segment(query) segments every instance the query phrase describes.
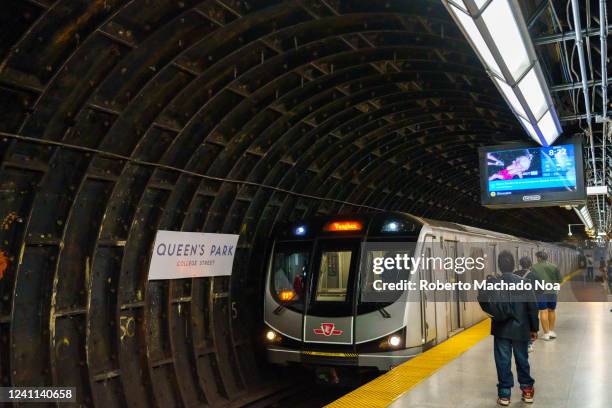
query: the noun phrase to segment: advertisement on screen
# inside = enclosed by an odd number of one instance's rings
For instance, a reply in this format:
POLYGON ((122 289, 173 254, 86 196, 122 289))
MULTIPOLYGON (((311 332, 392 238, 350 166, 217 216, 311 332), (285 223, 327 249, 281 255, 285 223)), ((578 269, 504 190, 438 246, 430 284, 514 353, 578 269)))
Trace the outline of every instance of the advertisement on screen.
POLYGON ((585 199, 582 160, 582 150, 580 145, 576 143, 567 143, 549 147, 531 146, 518 146, 514 147, 500 146, 481 148, 479 152, 480 160, 482 197, 482 204, 491 207, 522 207, 552 205, 572 204, 585 199))

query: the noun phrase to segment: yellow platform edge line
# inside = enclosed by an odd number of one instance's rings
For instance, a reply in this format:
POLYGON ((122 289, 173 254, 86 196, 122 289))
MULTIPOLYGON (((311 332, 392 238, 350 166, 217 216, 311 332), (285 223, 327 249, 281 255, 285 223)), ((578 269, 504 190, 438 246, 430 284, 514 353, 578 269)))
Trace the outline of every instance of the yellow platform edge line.
MULTIPOLYGON (((441 343, 355 390, 327 405, 328 408, 351 408, 358 407, 379 408, 386 407, 424 380, 471 348, 490 334, 491 322, 488 318, 441 343)), ((582 267, 563 277, 561 285, 563 285, 583 270, 582 267)))
POLYGON ((472 347, 490 334, 490 319, 487 318, 425 352, 420 354, 406 362, 328 405, 329 408, 359 407, 378 408, 386 407, 403 394, 472 347))
POLYGON ((574 271, 570 273, 564 277, 562 279, 561 285, 563 285, 568 281, 581 272, 585 270, 584 268, 579 268, 574 271))

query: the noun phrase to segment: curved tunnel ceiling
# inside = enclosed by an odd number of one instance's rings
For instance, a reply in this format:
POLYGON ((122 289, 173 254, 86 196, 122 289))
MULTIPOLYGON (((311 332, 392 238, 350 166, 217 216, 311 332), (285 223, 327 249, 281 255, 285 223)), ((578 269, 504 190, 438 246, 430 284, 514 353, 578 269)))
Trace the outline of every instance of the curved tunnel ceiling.
POLYGON ((2 384, 77 384, 85 403, 171 406, 236 401, 260 388, 267 369, 252 354, 259 319, 256 306, 269 232, 277 222, 310 215, 390 209, 541 239, 556 239, 565 234, 570 213, 561 209, 490 211, 480 207, 476 147, 526 137, 439 1, 225 0, 208 1, 14 0, 7 2, 2 18, 0 85, 2 248, 11 262, 0 284, 0 304, 2 384), (188 282, 146 282, 148 252, 157 229, 241 233, 232 279, 198 279, 188 282))

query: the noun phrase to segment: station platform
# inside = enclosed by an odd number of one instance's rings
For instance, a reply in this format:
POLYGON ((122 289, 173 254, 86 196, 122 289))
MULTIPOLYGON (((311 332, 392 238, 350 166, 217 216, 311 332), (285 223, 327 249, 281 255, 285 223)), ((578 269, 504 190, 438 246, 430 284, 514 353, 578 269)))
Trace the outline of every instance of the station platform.
MULTIPOLYGON (((516 372, 513 360, 513 370, 515 386, 512 392, 512 406, 569 408, 578 407, 600 408, 612 406, 612 304, 601 283, 584 282, 583 273, 577 273, 563 286, 559 298, 567 300, 558 304, 557 323, 555 328, 558 338, 550 341, 539 340, 535 341, 535 351, 530 354, 530 363, 536 391, 534 404, 523 403, 520 399, 521 393, 516 380, 516 372), (586 294, 600 300, 595 302, 572 301, 568 299, 586 299, 586 294)), ((489 335, 490 323, 488 319, 468 329, 329 405, 334 408, 349 407, 429 407, 433 408, 454 407, 496 407, 497 391, 497 379, 493 355, 493 337, 489 335)))

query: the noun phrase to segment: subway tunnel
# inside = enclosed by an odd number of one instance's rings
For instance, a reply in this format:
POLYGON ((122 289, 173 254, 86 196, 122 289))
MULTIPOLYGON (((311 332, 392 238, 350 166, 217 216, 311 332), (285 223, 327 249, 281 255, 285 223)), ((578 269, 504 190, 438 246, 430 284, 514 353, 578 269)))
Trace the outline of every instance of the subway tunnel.
POLYGON ((0 214, 2 221, 0 248, 6 268, 0 275, 0 386, 57 385, 76 386, 80 405, 101 407, 242 406, 278 392, 288 382, 266 363, 262 351, 262 289, 271 232, 277 225, 305 217, 390 210, 461 223, 540 240, 555 240, 564 235, 573 213, 559 207, 513 210, 488 210, 480 207, 477 147, 520 139, 523 131, 440 1, 240 0, 11 0, 3 3, 0 43, 0 214), (147 281, 147 268, 156 230, 193 231, 240 234, 232 276, 171 281, 147 281))

